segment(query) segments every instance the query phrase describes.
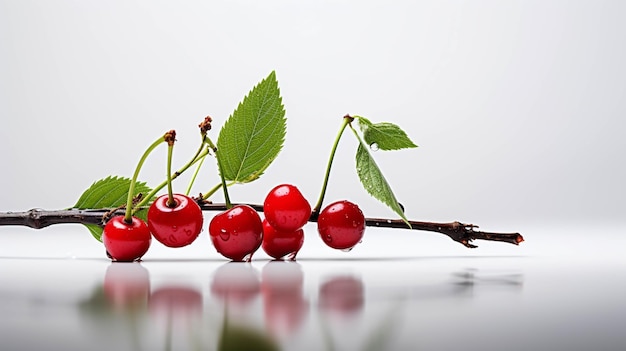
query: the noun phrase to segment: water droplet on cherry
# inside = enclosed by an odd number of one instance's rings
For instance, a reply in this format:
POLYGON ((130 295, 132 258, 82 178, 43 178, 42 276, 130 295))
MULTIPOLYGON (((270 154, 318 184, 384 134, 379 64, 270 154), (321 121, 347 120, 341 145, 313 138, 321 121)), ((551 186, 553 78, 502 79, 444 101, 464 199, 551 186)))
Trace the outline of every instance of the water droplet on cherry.
POLYGON ((219 235, 223 241, 228 241, 230 237, 230 234, 225 229, 221 229, 219 235))

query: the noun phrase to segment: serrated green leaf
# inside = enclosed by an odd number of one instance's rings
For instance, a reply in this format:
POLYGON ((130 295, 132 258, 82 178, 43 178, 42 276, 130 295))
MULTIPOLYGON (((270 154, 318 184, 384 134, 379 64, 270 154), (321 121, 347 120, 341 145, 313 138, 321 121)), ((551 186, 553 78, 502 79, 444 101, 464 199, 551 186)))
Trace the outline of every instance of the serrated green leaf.
POLYGON ((389 184, 383 175, 380 169, 363 143, 359 142, 356 155, 356 168, 358 176, 363 186, 368 193, 391 208, 396 213, 408 224, 408 221, 398 201, 389 184))
MULTIPOLYGON (((127 199, 129 186, 131 180, 127 178, 114 176, 110 176, 95 182, 86 190, 82 194, 79 199, 73 207, 76 209, 113 209, 125 204, 127 199)), ((140 194, 147 194, 152 190, 142 182, 136 182, 133 196, 140 194)), ((102 227, 95 225, 85 225, 96 240, 101 241, 102 227)), ((136 216, 145 220, 148 211, 142 210, 135 213, 136 216)))
POLYGON ((223 175, 226 180, 243 183, 250 182, 260 177, 282 149, 286 132, 286 125, 285 112, 274 70, 271 74, 252 89, 225 123, 219 133, 217 146, 222 166, 223 175))
POLYGON ((382 150, 395 150, 407 148, 413 148, 418 147, 398 125, 388 122, 374 123, 363 117, 357 116, 354 118, 358 118, 360 128, 363 134, 364 141, 372 148, 376 148, 382 150))

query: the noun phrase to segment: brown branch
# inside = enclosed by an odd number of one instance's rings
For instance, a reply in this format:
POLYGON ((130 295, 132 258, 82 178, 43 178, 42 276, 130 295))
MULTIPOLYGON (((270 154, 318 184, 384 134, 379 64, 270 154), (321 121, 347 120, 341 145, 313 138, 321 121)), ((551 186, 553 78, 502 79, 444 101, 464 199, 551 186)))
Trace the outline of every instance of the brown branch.
MULTIPOLYGON (((471 224, 467 224, 456 221, 447 223, 426 222, 418 221, 409 221, 412 230, 437 232, 448 236, 453 240, 460 243, 469 248, 476 248, 476 246, 470 243, 475 240, 497 241, 518 245, 525 240, 520 233, 500 233, 477 231, 478 226, 471 224)), ((377 218, 366 218, 366 225, 374 227, 397 228, 409 229, 406 223, 401 220, 393 220, 377 218)))
MULTIPOLYGON (((524 241, 523 237, 518 233, 503 233, 477 231, 478 226, 459 222, 439 223, 433 222, 409 221, 411 229, 403 220, 378 218, 366 218, 366 226, 386 228, 408 229, 441 233, 469 248, 478 247, 470 242, 475 240, 498 241, 517 245, 524 241)), ((0 212, 0 226, 25 226, 36 229, 41 229, 51 225, 72 223, 102 225, 114 214, 123 214, 123 209, 97 209, 81 210, 77 209, 59 210, 52 210, 32 209, 24 212, 0 212)), ((199 202, 203 211, 222 211, 226 209, 226 205, 222 203, 213 203, 199 202)), ((248 204, 258 211, 263 211, 263 206, 256 204, 248 204)), ((309 221, 314 222, 318 219, 313 215, 309 221)))

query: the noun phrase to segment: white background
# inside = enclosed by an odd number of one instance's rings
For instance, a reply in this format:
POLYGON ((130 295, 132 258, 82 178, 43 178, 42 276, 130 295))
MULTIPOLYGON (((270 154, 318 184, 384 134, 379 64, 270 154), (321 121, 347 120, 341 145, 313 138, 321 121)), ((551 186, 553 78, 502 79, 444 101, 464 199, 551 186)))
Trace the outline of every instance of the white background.
MULTIPOLYGON (((317 304, 324 279, 347 274, 363 284, 365 303, 363 313, 334 329, 338 349, 356 348, 389 324, 394 333, 389 349, 472 349, 577 349, 624 350, 625 237, 624 233, 626 92, 626 1, 262 1, 0 0, 0 211, 18 211, 32 208, 57 209, 70 207, 95 180, 111 175, 130 177, 143 150, 166 131, 176 129, 175 167, 184 164, 200 143, 197 125, 207 114, 215 119, 212 137, 248 91, 275 69, 288 119, 286 140, 283 151, 258 182, 229 188, 233 201, 261 203, 268 190, 279 183, 295 183, 314 204, 322 183, 326 161, 344 113, 399 124, 420 148, 373 154, 412 220, 474 222, 486 231, 521 232, 527 240, 520 245, 477 242, 479 249, 469 250, 443 236, 404 230, 368 228, 363 242, 349 253, 328 249, 316 236, 315 223, 306 224, 307 239, 295 265, 302 268, 303 295, 311 304, 300 331, 284 341, 285 349, 321 348, 317 304), (401 307, 387 324, 388 306, 401 307), (461 338, 450 337, 450 323, 454 324, 461 338)), ((79 310, 83 302, 96 294, 112 265, 101 247, 81 225, 58 225, 38 231, 19 227, 0 227, 1 345, 65 350, 101 347, 122 349, 129 342, 128 318, 105 323, 79 310)), ((203 321, 193 325, 214 346, 222 309, 210 288, 218 271, 229 263, 211 248, 206 229, 194 244, 180 249, 169 249, 155 242, 141 264, 134 264, 127 270, 143 270, 153 292, 168 284, 190 284, 203 294, 203 321)), ((340 143, 326 200, 347 198, 359 204, 367 216, 395 218, 395 214, 363 191, 354 172, 355 141, 348 132, 340 143)), ((147 162, 139 178, 154 186, 165 178, 165 147, 159 148, 147 162)), ((193 192, 205 192, 218 182, 215 164, 207 161, 193 192)), ((247 311, 248 322, 264 325, 264 301, 260 297, 247 311)), ((138 340, 162 350, 163 333, 160 329, 146 330, 138 340)), ((270 262, 261 251, 247 268, 259 275, 270 262)), ((174 184, 177 192, 186 189, 187 173, 174 184)))
MULTIPOLYGON (((528 227, 562 223, 623 223, 626 169, 623 162, 626 99, 625 2, 619 1, 200 1, 0 1, 0 162, 0 211, 26 210, 35 207, 54 209, 70 207, 93 181, 110 175, 131 176, 140 155, 151 142, 171 128, 179 133, 174 166, 185 163, 199 143, 197 125, 206 114, 215 119, 214 138, 223 122, 252 87, 275 69, 288 119, 287 138, 282 153, 258 182, 230 188, 233 201, 260 203, 271 186, 285 182, 297 184, 313 204, 317 198, 329 152, 344 113, 363 115, 375 122, 387 121, 399 124, 420 147, 416 149, 373 154, 412 220, 459 221, 479 223, 485 230, 522 231, 528 227)), ((369 217, 395 217, 394 213, 364 193, 354 172, 355 139, 347 133, 340 145, 326 201, 345 198, 358 202, 369 217)), ((154 186, 165 178, 165 147, 151 156, 139 178, 154 186)), ((213 162, 207 162, 193 193, 206 192, 219 181, 213 162)), ((186 189, 185 176, 174 185, 177 192, 186 189)))

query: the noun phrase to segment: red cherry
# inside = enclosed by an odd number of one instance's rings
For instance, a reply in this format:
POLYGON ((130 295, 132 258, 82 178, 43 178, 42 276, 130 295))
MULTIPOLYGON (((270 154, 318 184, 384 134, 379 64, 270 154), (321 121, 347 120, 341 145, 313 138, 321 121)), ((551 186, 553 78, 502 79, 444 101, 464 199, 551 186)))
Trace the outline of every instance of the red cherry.
POLYGON ((365 229, 365 221, 363 213, 357 205, 348 201, 345 200, 332 203, 322 210, 318 218, 318 232, 325 243, 332 248, 345 250, 353 248, 362 239, 365 229))
POLYGON ((142 220, 136 217, 132 217, 131 223, 126 222, 123 215, 119 215, 112 218, 107 222, 103 230, 102 239, 108 254, 113 261, 127 261, 127 262, 139 260, 148 250, 150 246, 152 237, 146 223, 142 220))
POLYGON ((268 255, 276 259, 280 259, 288 255, 290 260, 294 260, 304 241, 304 232, 302 228, 291 232, 283 232, 279 231, 269 224, 266 218, 263 222, 263 235, 262 248, 268 255))
POLYGON ((300 228, 306 224, 311 214, 311 207, 309 203, 295 186, 288 184, 283 184, 277 186, 270 191, 264 202, 264 213, 267 220, 273 227, 282 232, 293 232, 300 228))
POLYGON ((209 233, 213 244, 217 251, 224 256, 234 261, 251 260, 251 256, 261 245, 263 233, 262 221, 257 212, 250 205, 237 205, 228 210, 214 216, 209 225, 209 233))
POLYGON ((157 240, 166 246, 171 247, 181 247, 189 245, 197 238, 203 227, 203 214, 201 209, 195 201, 186 195, 178 194, 172 194, 176 205, 173 207, 168 206, 168 195, 166 194, 157 198, 150 207, 147 215, 148 221, 147 223, 151 233, 157 240))

